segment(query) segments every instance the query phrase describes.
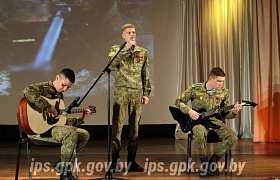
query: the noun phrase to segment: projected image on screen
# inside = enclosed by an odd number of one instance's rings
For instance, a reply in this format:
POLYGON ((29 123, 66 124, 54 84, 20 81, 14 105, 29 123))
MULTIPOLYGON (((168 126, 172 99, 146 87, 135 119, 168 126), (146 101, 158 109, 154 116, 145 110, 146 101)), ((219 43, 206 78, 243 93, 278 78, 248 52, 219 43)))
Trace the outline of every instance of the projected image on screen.
MULTIPOLYGON (((61 1, 31 1, 21 0, 13 1, 7 0, 1 1, 0 26, 0 93, 1 97, 6 96, 20 96, 24 87, 30 84, 45 81, 53 80, 56 74, 63 68, 70 68, 74 70, 76 74, 76 81, 74 86, 64 95, 69 96, 83 96, 96 80, 108 63, 108 54, 111 46, 125 43, 121 37, 121 26, 126 23, 131 23, 135 25, 137 33, 137 44, 147 49, 150 63, 151 83, 153 87, 154 84, 153 79, 154 49, 152 13, 152 8, 153 4, 152 0, 89 0, 85 1, 81 0, 61 1)), ((106 94, 108 86, 107 75, 102 76, 89 95, 95 95, 106 94)), ((114 74, 111 74, 111 86, 113 86, 114 74)))

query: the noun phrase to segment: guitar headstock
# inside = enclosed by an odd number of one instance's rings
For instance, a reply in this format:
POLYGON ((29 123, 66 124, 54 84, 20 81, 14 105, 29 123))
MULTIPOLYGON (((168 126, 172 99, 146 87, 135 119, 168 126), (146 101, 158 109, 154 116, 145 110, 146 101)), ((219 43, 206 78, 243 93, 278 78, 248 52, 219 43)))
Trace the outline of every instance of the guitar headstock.
POLYGON ((242 100, 241 104, 243 105, 241 106, 251 106, 256 107, 258 104, 257 103, 245 100, 242 100))
POLYGON ((91 114, 96 113, 96 106, 90 105, 88 106, 89 110, 90 108, 91 114))

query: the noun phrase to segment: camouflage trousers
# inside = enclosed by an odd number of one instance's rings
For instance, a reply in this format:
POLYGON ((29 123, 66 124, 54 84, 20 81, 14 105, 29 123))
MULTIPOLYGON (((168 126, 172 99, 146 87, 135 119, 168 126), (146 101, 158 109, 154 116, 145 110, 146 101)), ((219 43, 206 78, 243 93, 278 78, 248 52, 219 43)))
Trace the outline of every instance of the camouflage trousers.
POLYGON ((85 146, 90 138, 90 134, 86 130, 72 126, 66 126, 57 126, 53 127, 52 132, 52 137, 40 137, 40 135, 32 135, 28 137, 35 139, 38 139, 49 142, 58 142, 62 143, 61 150, 61 160, 62 166, 66 166, 66 165, 74 163, 76 153, 80 152, 85 146))
MULTIPOLYGON (((217 133, 220 138, 222 141, 220 145, 219 145, 214 153, 218 156, 221 157, 232 148, 237 141, 238 139, 237 134, 229 127, 221 121, 219 120, 214 120, 210 122, 212 122, 221 127, 218 129, 210 129, 217 133)), ((193 133, 193 137, 195 141, 196 147, 197 145, 198 153, 200 158, 203 158, 207 156, 206 149, 207 140, 207 136, 209 129, 205 128, 204 126, 199 124, 199 125, 194 126, 192 131, 193 133)))
POLYGON ((113 110, 112 125, 112 154, 118 154, 121 150, 121 136, 124 123, 124 122, 128 113, 129 133, 128 146, 127 148, 128 152, 132 153, 136 153, 138 148, 138 142, 139 140, 138 135, 140 119, 141 119, 142 108, 141 104, 142 92, 141 90, 131 89, 129 88, 115 87, 114 96, 113 110))

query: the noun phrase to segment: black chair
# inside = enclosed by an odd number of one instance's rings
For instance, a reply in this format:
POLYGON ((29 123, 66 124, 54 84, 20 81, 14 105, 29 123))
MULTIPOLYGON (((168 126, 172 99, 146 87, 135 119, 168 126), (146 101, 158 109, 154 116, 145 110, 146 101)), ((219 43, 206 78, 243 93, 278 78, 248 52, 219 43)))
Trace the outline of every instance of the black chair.
MULTIPOLYGON (((20 161, 21 157, 21 148, 22 144, 25 144, 27 149, 26 148, 27 153, 28 169, 28 180, 30 180, 32 179, 31 170, 31 144, 34 145, 45 147, 61 147, 62 144, 60 143, 53 142, 49 142, 41 140, 29 138, 27 134, 24 132, 20 124, 19 119, 19 113, 17 113, 18 122, 19 130, 20 138, 19 136, 18 151, 17 160, 15 176, 15 180, 18 180, 19 170, 20 161)), ((77 162, 75 162, 75 167, 76 177, 78 180, 78 171, 77 162)))
MULTIPOLYGON (((179 109, 175 107, 169 106, 169 109, 174 120, 176 120, 180 125, 181 130, 186 133, 188 133, 187 148, 187 171, 190 175, 191 171, 192 155, 192 154, 191 150, 193 137, 193 133, 190 131, 186 132, 184 126, 188 125, 187 124, 187 122, 184 122, 186 117, 186 115, 182 113, 179 109)), ((228 153, 225 154, 225 165, 224 169, 227 171, 224 172, 230 172, 232 175, 232 155, 231 148, 228 153), (227 170, 228 165, 228 155, 230 160, 229 165, 229 170, 227 170)), ((209 132, 207 136, 207 143, 218 143, 222 141, 217 134, 213 131, 209 131, 209 132)))

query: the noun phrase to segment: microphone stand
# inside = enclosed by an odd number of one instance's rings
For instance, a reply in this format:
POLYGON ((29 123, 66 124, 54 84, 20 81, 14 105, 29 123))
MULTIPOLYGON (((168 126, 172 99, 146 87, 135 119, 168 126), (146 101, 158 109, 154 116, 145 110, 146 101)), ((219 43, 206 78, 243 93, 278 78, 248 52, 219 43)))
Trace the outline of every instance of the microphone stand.
POLYGON ((111 141, 110 134, 110 77, 111 69, 109 67, 114 60, 120 52, 123 49, 127 42, 125 42, 121 47, 119 50, 111 60, 101 73, 84 96, 79 103, 76 103, 77 108, 78 107, 89 93, 95 85, 105 72, 107 72, 108 76, 108 97, 107 101, 108 115, 108 133, 107 131, 108 139, 107 137, 108 141, 108 152, 107 157, 108 155, 108 159, 107 166, 108 164, 108 169, 105 175, 105 179, 112 179, 112 173, 109 169, 110 159, 110 143, 111 145, 110 139, 111 141))

